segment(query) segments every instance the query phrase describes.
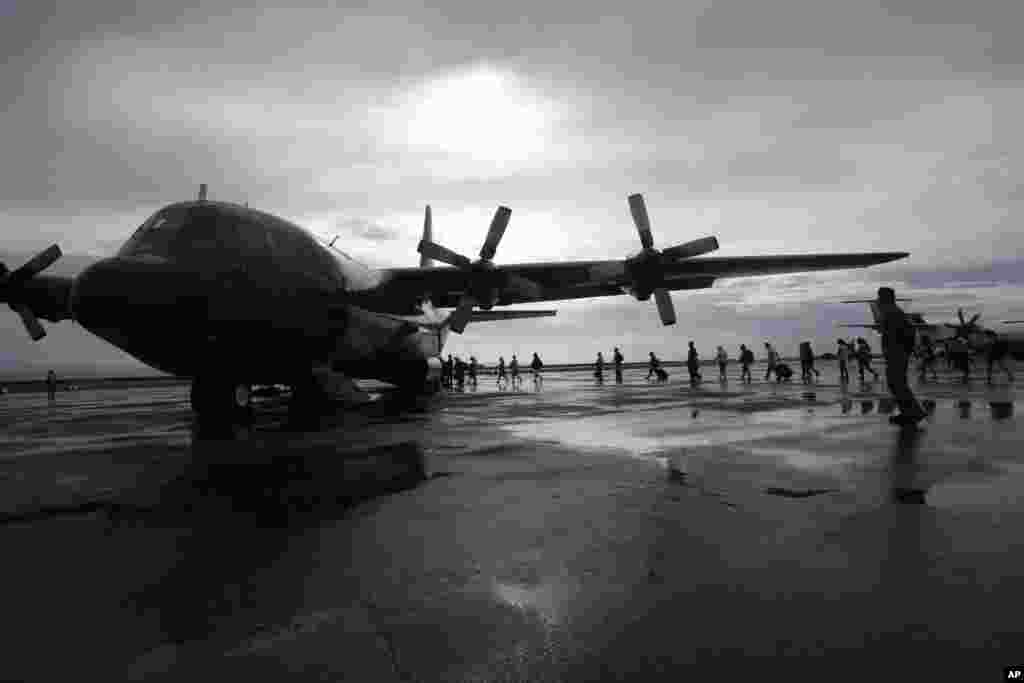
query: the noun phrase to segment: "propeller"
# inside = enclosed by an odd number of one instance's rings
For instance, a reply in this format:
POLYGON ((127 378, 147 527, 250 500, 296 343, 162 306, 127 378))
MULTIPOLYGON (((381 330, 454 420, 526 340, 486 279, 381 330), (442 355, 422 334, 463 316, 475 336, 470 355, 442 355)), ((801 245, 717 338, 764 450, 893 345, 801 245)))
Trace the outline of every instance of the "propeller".
POLYGON ((456 333, 463 333, 476 305, 487 311, 494 306, 503 292, 511 292, 530 299, 540 298, 542 291, 541 287, 529 279, 495 270, 492 260, 509 223, 511 212, 509 208, 502 206, 497 209, 479 254, 479 260, 473 262, 467 257, 444 247, 428 238, 425 229, 425 238, 419 242, 418 251, 424 258, 436 260, 458 268, 466 273, 466 291, 461 297, 455 310, 449 317, 449 327, 456 333))
POLYGON ((956 335, 966 339, 972 334, 980 331, 977 322, 980 317, 980 313, 973 316, 968 320, 965 319, 962 307, 958 309, 959 324, 949 323, 945 323, 946 327, 956 330, 956 335))
POLYGON ((61 255, 61 251, 57 245, 52 245, 34 257, 14 271, 9 271, 5 265, 0 264, 0 301, 5 301, 21 318, 26 329, 33 340, 37 341, 46 335, 45 330, 31 309, 19 296, 24 293, 24 287, 27 282, 54 263, 61 255))
POLYGON ((706 237, 670 247, 660 251, 654 248, 650 222, 642 194, 633 194, 627 198, 631 213, 644 251, 626 261, 627 272, 632 280, 632 291, 637 300, 646 301, 653 293, 660 318, 665 326, 676 323, 676 315, 670 293, 665 287, 664 274, 665 266, 718 249, 719 245, 716 237, 706 237))

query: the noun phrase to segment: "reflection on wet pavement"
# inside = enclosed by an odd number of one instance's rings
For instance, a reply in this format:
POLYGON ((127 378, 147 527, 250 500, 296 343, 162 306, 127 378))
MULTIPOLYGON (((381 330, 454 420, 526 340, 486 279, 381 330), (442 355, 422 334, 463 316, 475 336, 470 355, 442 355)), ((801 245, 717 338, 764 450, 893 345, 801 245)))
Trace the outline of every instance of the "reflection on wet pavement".
MULTIPOLYGON (((366 405, 295 426, 275 396, 260 405, 254 424, 219 435, 195 434, 183 388, 80 393, 51 408, 22 397, 0 405, 0 472, 7 567, 18 586, 44 586, 49 601, 65 609, 57 624, 37 603, 41 589, 11 595, 6 608, 23 641, 50 639, 74 662, 143 658, 146 672, 194 659, 201 673, 224 653, 244 661, 348 662, 379 655, 382 672, 363 679, 600 679, 584 662, 617 651, 643 665, 645 646, 656 660, 744 639, 747 646, 772 650, 790 635, 788 622, 776 638, 767 623, 715 625, 717 612, 757 614, 756 605, 815 614, 825 593, 844 605, 843 618, 808 629, 842 633, 853 613, 844 595, 912 594, 931 580, 936 594, 948 594, 951 558, 965 546, 993 553, 983 542, 995 533, 1011 534, 1024 504, 1023 432, 1015 419, 1013 389, 936 385, 920 396, 929 416, 916 431, 887 424, 896 409, 882 382, 851 388, 820 380, 815 385, 607 384, 549 373, 543 392, 496 392, 489 387, 441 397, 427 410, 409 411, 382 392, 366 405), (577 676, 555 675, 574 656, 577 676), (619 646, 633 623, 642 634, 619 646)), ((17 674, 42 665, 14 646, 7 666, 17 674)), ((992 585, 1011 580, 989 567, 992 585)), ((868 610, 864 628, 877 624, 877 610, 868 610)))

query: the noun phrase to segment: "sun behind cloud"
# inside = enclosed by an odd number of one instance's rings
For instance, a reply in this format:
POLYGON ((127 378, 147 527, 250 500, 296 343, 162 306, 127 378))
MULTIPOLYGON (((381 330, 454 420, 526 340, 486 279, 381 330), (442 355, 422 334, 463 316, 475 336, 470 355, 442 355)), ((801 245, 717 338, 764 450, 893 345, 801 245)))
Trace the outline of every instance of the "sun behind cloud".
POLYGON ((405 142, 412 150, 426 155, 435 171, 447 176, 493 175, 550 161, 557 146, 552 143, 556 127, 564 117, 564 107, 528 85, 524 78, 512 71, 487 64, 479 64, 430 79, 414 87, 407 93, 395 114, 404 120, 405 142))

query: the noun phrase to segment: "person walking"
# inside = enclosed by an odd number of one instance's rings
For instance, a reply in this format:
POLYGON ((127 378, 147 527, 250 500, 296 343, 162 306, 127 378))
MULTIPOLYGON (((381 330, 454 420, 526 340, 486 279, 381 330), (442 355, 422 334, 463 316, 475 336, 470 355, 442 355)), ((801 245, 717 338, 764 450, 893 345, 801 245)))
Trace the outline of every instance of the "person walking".
POLYGON ((723 346, 719 345, 717 348, 716 357, 720 374, 720 382, 727 382, 727 364, 729 359, 726 351, 723 346))
POLYGON ((962 383, 966 384, 969 382, 970 368, 969 347, 965 339, 956 336, 948 341, 949 354, 954 370, 959 370, 962 374, 962 383))
POLYGON ((687 366, 691 384, 695 385, 699 383, 701 379, 701 375, 699 371, 699 357, 693 341, 692 340, 688 343, 687 366))
POLYGON ((538 354, 534 351, 531 363, 531 368, 535 392, 541 389, 543 382, 543 378, 541 372, 543 364, 538 354))
POLYGON ((800 344, 801 375, 803 383, 812 383, 820 374, 814 366, 814 356, 810 341, 805 341, 800 344), (815 377, 812 378, 812 372, 815 377))
POLYGON ((927 372, 930 368, 933 380, 938 380, 937 373, 935 367, 937 359, 935 346, 929 336, 925 335, 921 337, 921 341, 918 353, 920 358, 919 373, 919 381, 925 383, 927 372))
POLYGON ((866 339, 862 337, 857 337, 857 349, 856 353, 857 357, 860 381, 863 383, 865 380, 865 371, 869 372, 873 375, 873 379, 877 381, 879 374, 871 366, 872 352, 871 348, 866 339))
POLYGON ((850 378, 848 365, 851 354, 851 348, 844 339, 837 339, 837 356, 840 373, 840 384, 849 384, 850 378))
POLYGON ((996 363, 1005 371, 1010 382, 1014 381, 1013 375, 1006 363, 1006 360, 1009 355, 1009 345, 1005 338, 999 337, 995 331, 988 329, 985 333, 987 340, 986 350, 987 370, 987 380, 988 384, 992 384, 992 378, 993 368, 996 363))
POLYGON ((468 373, 469 381, 475 389, 477 386, 478 378, 477 380, 478 364, 477 360, 474 356, 470 356, 470 359, 468 367, 468 373))
POLYGON ((594 373, 595 378, 599 384, 603 382, 604 361, 602 352, 598 352, 596 357, 594 373))
POLYGON ((499 358, 497 369, 497 386, 499 390, 503 390, 506 388, 508 379, 507 377, 505 361, 502 355, 499 358))
POLYGON ((519 363, 516 354, 513 355, 509 365, 509 369, 511 377, 511 383, 513 390, 518 390, 521 380, 519 373, 519 363))
POLYGON ((614 347, 613 360, 616 384, 621 384, 623 381, 623 366, 624 358, 618 347, 614 347))
POLYGON ((752 383, 752 377, 750 367, 754 360, 753 353, 743 344, 741 344, 739 358, 741 366, 741 382, 752 383))
POLYGON ((765 341, 765 345, 767 360, 767 367, 765 375, 765 381, 769 381, 770 377, 775 371, 779 359, 778 354, 771 344, 765 341))
POLYGON ((660 361, 653 352, 649 352, 649 371, 646 379, 650 380, 653 375, 656 381, 658 378, 658 371, 660 368, 660 361))
POLYGON ((57 378, 55 373, 51 368, 46 375, 46 383, 48 399, 51 402, 55 401, 57 386, 57 378))
POLYGON ((900 307, 896 304, 894 290, 889 287, 879 287, 877 294, 877 308, 879 312, 882 341, 882 349, 886 362, 886 378, 889 389, 901 413, 890 418, 890 423, 902 426, 914 426, 928 414, 920 405, 908 385, 907 378, 909 358, 914 346, 915 330, 900 307))

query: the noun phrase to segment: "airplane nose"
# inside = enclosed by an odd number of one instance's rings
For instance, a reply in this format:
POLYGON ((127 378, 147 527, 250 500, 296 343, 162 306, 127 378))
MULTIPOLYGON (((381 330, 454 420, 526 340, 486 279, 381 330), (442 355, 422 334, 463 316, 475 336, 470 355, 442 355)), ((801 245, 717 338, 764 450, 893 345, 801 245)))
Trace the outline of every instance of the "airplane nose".
POLYGON ((71 296, 71 308, 74 319, 88 329, 118 329, 128 324, 137 329, 145 329, 149 326, 166 327, 171 317, 177 317, 196 302, 193 279, 170 264, 115 257, 99 261, 86 268, 74 281, 71 296))

